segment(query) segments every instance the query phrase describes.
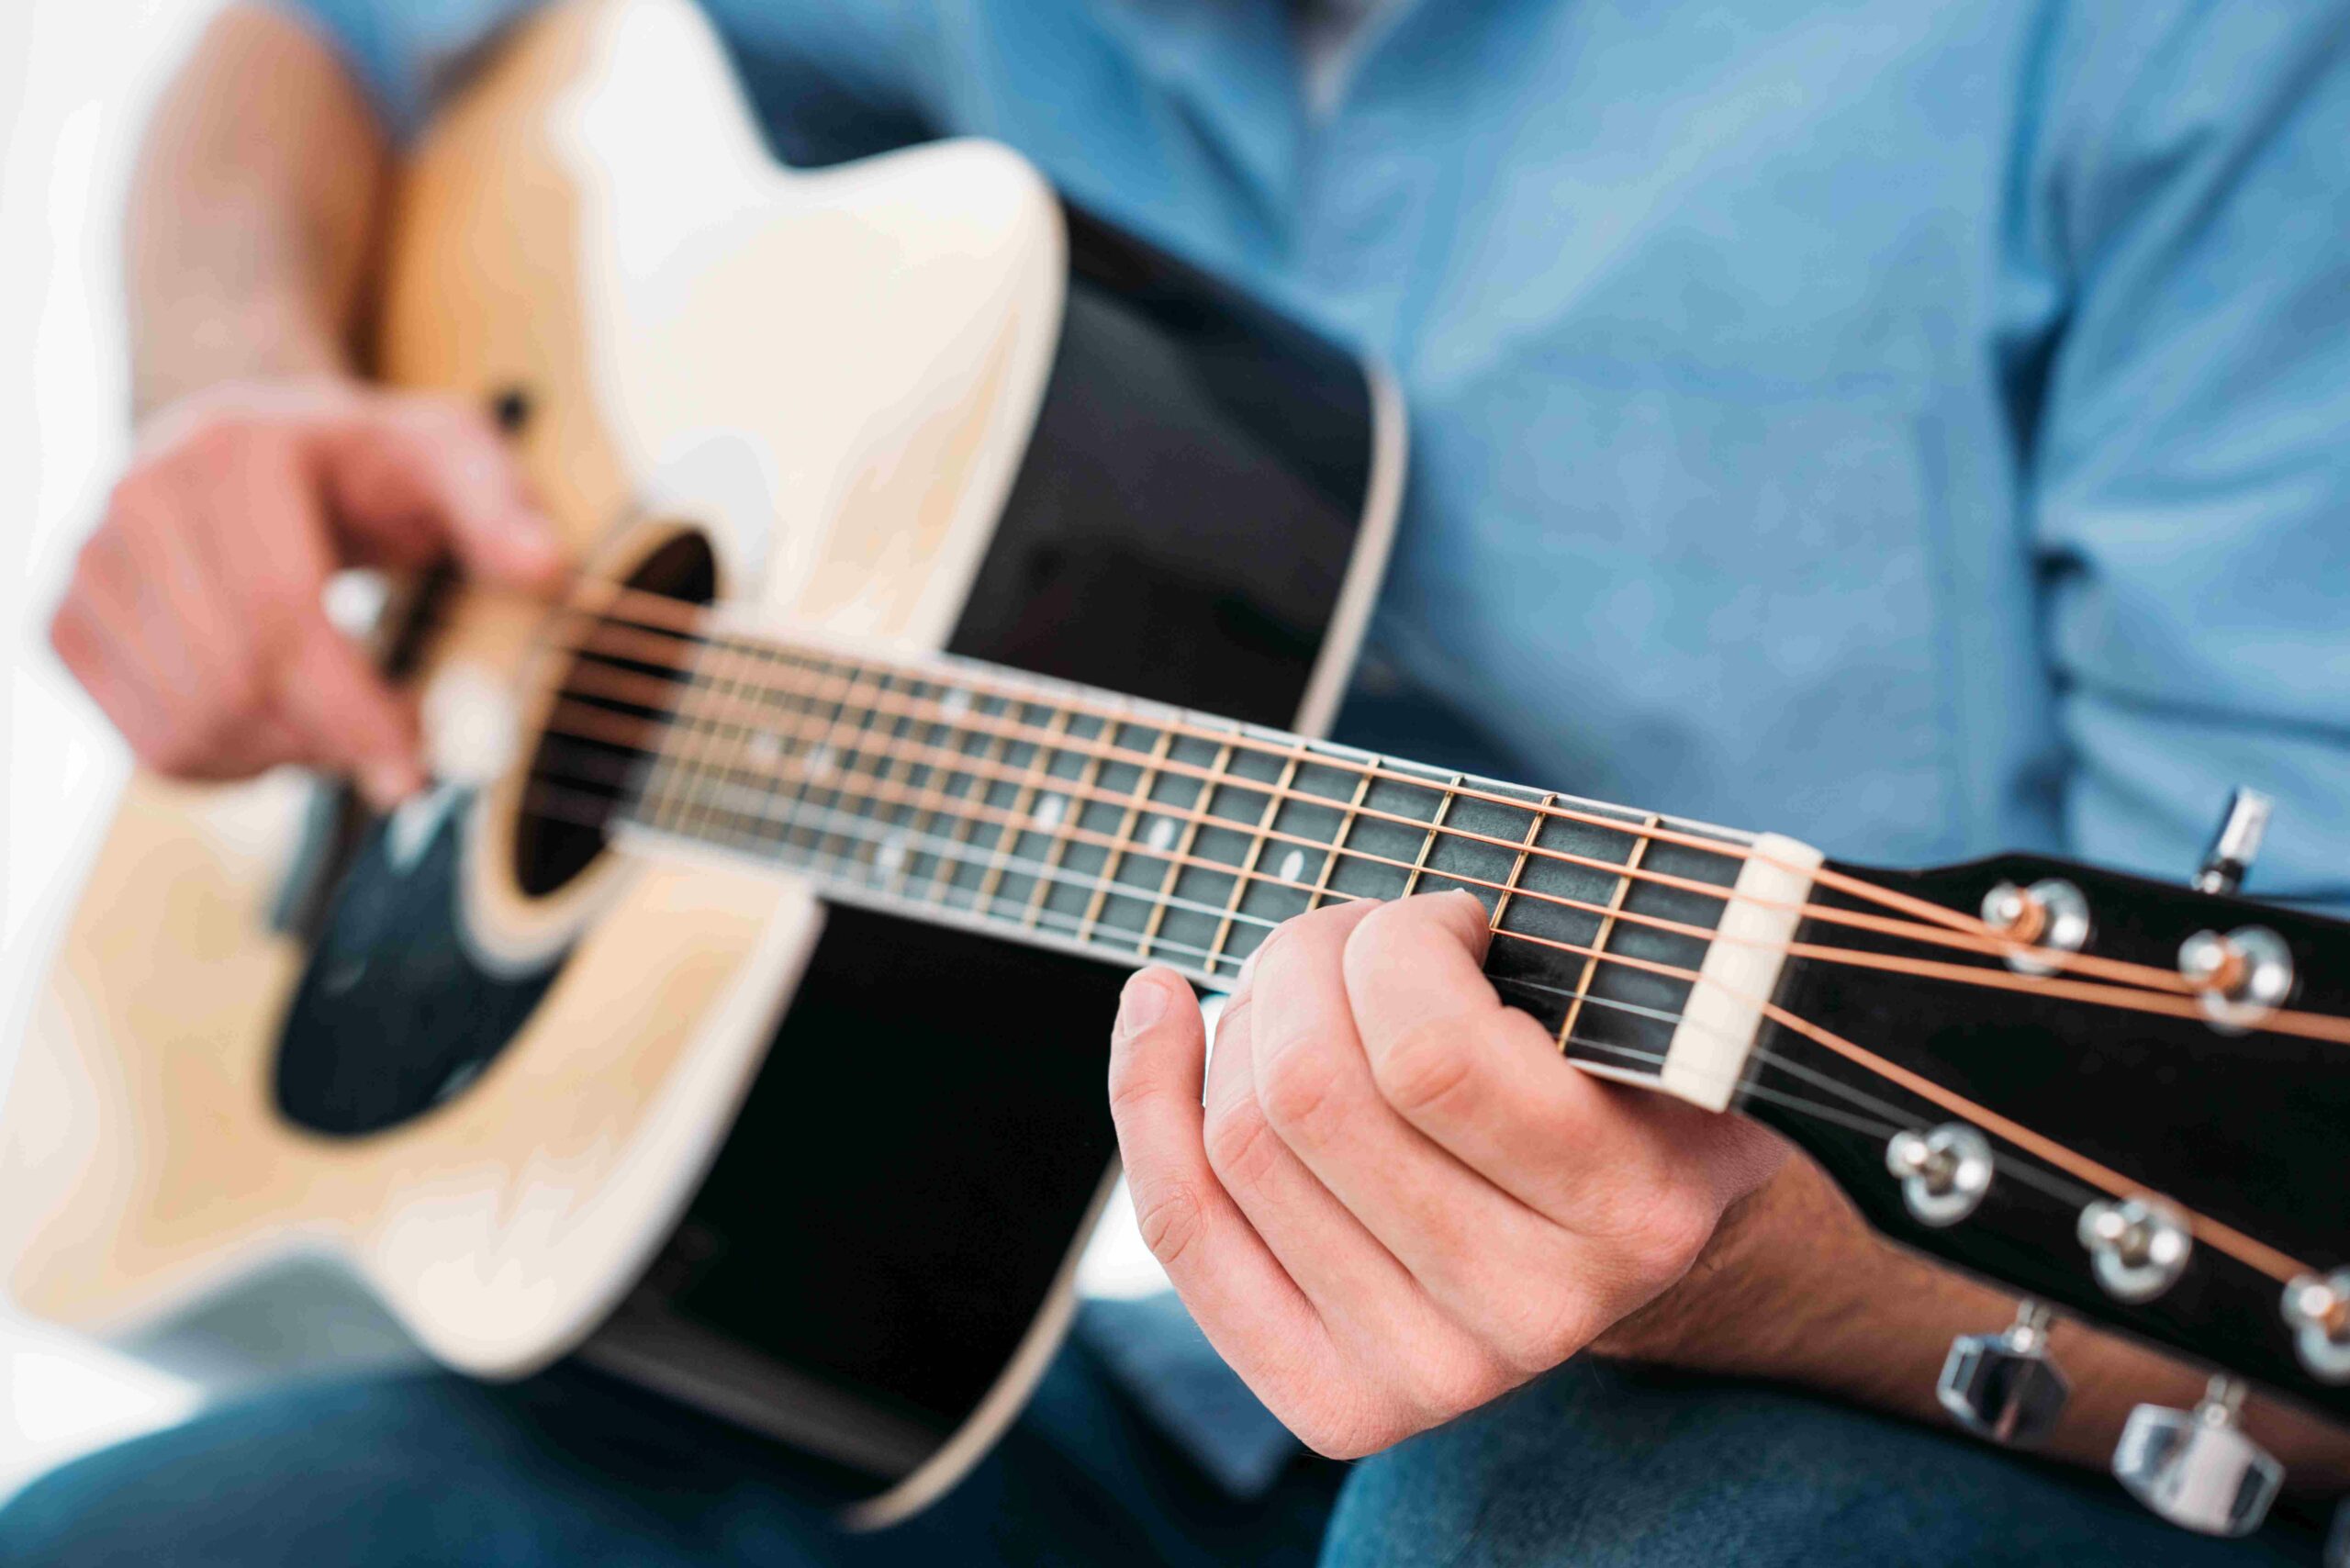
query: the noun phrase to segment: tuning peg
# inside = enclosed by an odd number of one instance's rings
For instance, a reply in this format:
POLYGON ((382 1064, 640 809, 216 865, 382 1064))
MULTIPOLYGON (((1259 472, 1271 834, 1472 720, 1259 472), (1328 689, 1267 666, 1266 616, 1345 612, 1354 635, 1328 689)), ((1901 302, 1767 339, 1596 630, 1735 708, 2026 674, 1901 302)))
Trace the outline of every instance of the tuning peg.
POLYGON ((2036 1302, 2023 1301, 2012 1326, 1998 1334, 1957 1336, 1953 1341, 1938 1383, 1938 1400, 1957 1424, 1975 1434, 2006 1444, 2032 1444, 2051 1428, 2069 1398, 2069 1383, 2047 1353, 2048 1311, 2036 1302))
POLYGON ((2136 1406, 2129 1417, 2112 1459, 2112 1472, 2127 1490, 2152 1511, 2174 1525, 2206 1535, 2238 1538, 2259 1529, 2277 1492, 2283 1476, 2280 1463, 2242 1431, 2236 1417, 2244 1389, 2230 1379, 2216 1376, 2192 1412, 2148 1405, 2136 1406))
POLYGON ((2192 884, 2199 892, 2232 894, 2237 891, 2259 851, 2275 805, 2271 796, 2240 786, 2232 791, 2226 808, 2205 853, 2192 884))

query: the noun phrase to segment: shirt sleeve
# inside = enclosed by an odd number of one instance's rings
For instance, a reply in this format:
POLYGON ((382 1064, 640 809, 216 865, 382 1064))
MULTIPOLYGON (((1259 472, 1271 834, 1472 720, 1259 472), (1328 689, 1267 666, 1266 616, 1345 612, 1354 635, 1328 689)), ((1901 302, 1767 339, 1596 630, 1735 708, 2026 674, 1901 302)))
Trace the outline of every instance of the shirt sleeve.
MULTIPOLYGON (((934 91, 933 19, 928 6, 916 0, 714 0, 701 7, 729 51, 781 158, 811 167, 885 150, 934 135, 927 103, 934 91)), ((548 0, 263 0, 308 26, 333 46, 368 95, 395 142, 405 145, 420 131, 440 99, 483 48, 548 0)))
POLYGON ((505 28, 536 9, 544 0, 266 0, 272 6, 319 34, 335 49, 368 96, 395 142, 405 144, 420 130, 440 92, 476 52, 505 28))
POLYGON ((2109 113, 2076 137, 2042 191, 2046 244, 2068 281, 2070 319, 2057 338, 2027 452, 2047 640, 2068 760, 2064 817, 2073 849, 2086 857, 2183 879, 2234 782, 2275 793, 2278 812, 2250 891, 2350 903, 2350 16, 2341 5, 2201 6, 2143 49, 2109 113))

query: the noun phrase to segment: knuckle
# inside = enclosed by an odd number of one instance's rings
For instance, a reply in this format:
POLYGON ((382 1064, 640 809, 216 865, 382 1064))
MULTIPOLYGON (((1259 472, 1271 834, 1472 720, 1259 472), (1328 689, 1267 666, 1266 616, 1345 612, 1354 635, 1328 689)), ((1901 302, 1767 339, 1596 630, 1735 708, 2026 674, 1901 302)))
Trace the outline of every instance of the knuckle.
POLYGON ((1508 1370, 1513 1381, 1549 1370, 1580 1350, 1592 1338, 1594 1314, 1591 1303, 1579 1292, 1536 1290, 1498 1297, 1483 1336, 1500 1365, 1508 1370))
POLYGON ((1286 1041, 1262 1054, 1257 1064, 1258 1101, 1267 1120, 1285 1136, 1315 1141, 1327 1132, 1329 1123, 1337 1111, 1337 1075, 1324 1058, 1321 1043, 1309 1036, 1286 1041))
POLYGON ((1205 1149, 1210 1168, 1230 1191, 1252 1190, 1262 1186, 1279 1155, 1279 1144, 1265 1115, 1252 1101, 1242 1095, 1209 1115, 1206 1128, 1205 1149))
POLYGON ((1163 1268, 1173 1269, 1181 1258, 1196 1245, 1207 1226, 1206 1210, 1197 1192, 1186 1182, 1174 1182, 1154 1189, 1147 1196, 1137 1195, 1136 1227, 1147 1249, 1163 1268))
POLYGON ((1711 1240, 1718 1215, 1714 1204, 1701 1193, 1667 1181, 1643 1192, 1628 1193, 1605 1226, 1608 1242, 1628 1277, 1645 1291, 1662 1288, 1684 1275, 1711 1240))
POLYGON ((1476 1072, 1478 1054, 1468 1029, 1455 1023, 1427 1022, 1415 1025, 1371 1060, 1373 1078, 1384 1101, 1407 1118, 1416 1120, 1441 1111, 1464 1096, 1476 1072))
POLYGON ((1120 1122, 1154 1103, 1158 1093, 1158 1086, 1152 1075, 1134 1061, 1132 1050, 1120 1048, 1112 1051, 1107 1077, 1108 1098, 1113 1119, 1120 1122))
POLYGON ((188 775, 199 770, 209 756, 201 732, 186 724, 175 722, 155 730, 128 736, 135 754, 151 768, 168 775, 188 775))
POLYGON ((201 473, 217 473, 232 465, 254 434, 256 420, 245 412, 216 407, 195 412, 172 446, 170 458, 201 473))
POLYGON ((1409 1394, 1399 1401, 1389 1423, 1393 1434, 1384 1439, 1390 1443, 1482 1406, 1521 1382, 1526 1375, 1483 1349, 1462 1344, 1446 1354, 1430 1355, 1412 1364, 1409 1394))
POLYGON ((95 666, 97 643, 89 622, 70 597, 51 617, 48 631, 50 646, 62 663, 77 676, 86 676, 95 666))

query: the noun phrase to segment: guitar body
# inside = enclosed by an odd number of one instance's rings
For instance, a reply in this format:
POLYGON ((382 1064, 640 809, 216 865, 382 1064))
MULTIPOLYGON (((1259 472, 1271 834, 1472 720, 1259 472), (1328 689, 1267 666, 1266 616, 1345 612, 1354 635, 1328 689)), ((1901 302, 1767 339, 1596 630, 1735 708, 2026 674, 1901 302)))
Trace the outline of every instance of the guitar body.
MULTIPOLYGON (((486 1377, 517 1376, 572 1354, 790 1443, 877 1523, 921 1506, 985 1451, 1047 1361, 1070 1312, 1072 1271, 1114 1153, 1100 1082, 1117 969, 868 909, 832 909, 792 876, 541 821, 524 799, 525 764, 565 661, 545 610, 427 580, 380 630, 386 659, 420 694, 440 786, 379 825, 338 791, 290 772, 225 789, 133 779, 66 928, 0 1120, 11 1294, 40 1316, 110 1336, 144 1331, 292 1257, 347 1266, 442 1361, 486 1377)), ((519 31, 418 154, 397 225, 378 355, 386 380, 485 402, 505 418, 539 497, 590 573, 762 609, 788 623, 915 651, 945 650, 1312 734, 1330 716, 1373 589, 1401 484, 1401 420, 1378 378, 1325 343, 1063 207, 1016 156, 983 143, 944 143, 812 174, 771 163, 712 34, 684 0, 580 0, 519 31)))

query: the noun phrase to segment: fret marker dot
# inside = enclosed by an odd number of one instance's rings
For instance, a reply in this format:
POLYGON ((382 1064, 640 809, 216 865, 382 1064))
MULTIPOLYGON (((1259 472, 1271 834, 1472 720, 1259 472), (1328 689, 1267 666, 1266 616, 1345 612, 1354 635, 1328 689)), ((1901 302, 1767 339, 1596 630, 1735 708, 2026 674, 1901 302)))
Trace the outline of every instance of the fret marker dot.
POLYGON ((971 707, 971 697, 968 691, 963 689, 949 689, 939 702, 941 711, 950 718, 958 718, 968 712, 971 707))
POLYGON ((1147 843, 1151 849, 1163 852, 1171 847, 1177 835, 1177 827, 1171 819, 1160 818, 1154 821, 1147 834, 1147 843))
POLYGON ((829 745, 819 747, 809 756, 807 766, 807 772, 811 778, 820 779, 829 776, 834 769, 836 760, 834 749, 829 745))
POLYGON ((778 736, 768 732, 755 732, 745 744, 745 750, 753 760, 762 765, 771 765, 781 758, 782 745, 778 736))
POLYGON ((906 858, 906 847, 902 834, 891 836, 878 846, 875 855, 877 868, 886 873, 895 873, 904 865, 906 858))
POLYGON ((1301 880, 1304 868, 1304 858, 1302 849, 1291 848, 1279 866, 1279 878, 1284 881, 1293 882, 1301 880))
POLYGON ((1063 819, 1067 803, 1064 798, 1058 795, 1046 795, 1039 802, 1035 812, 1035 819, 1043 827, 1051 828, 1058 825, 1063 819))

